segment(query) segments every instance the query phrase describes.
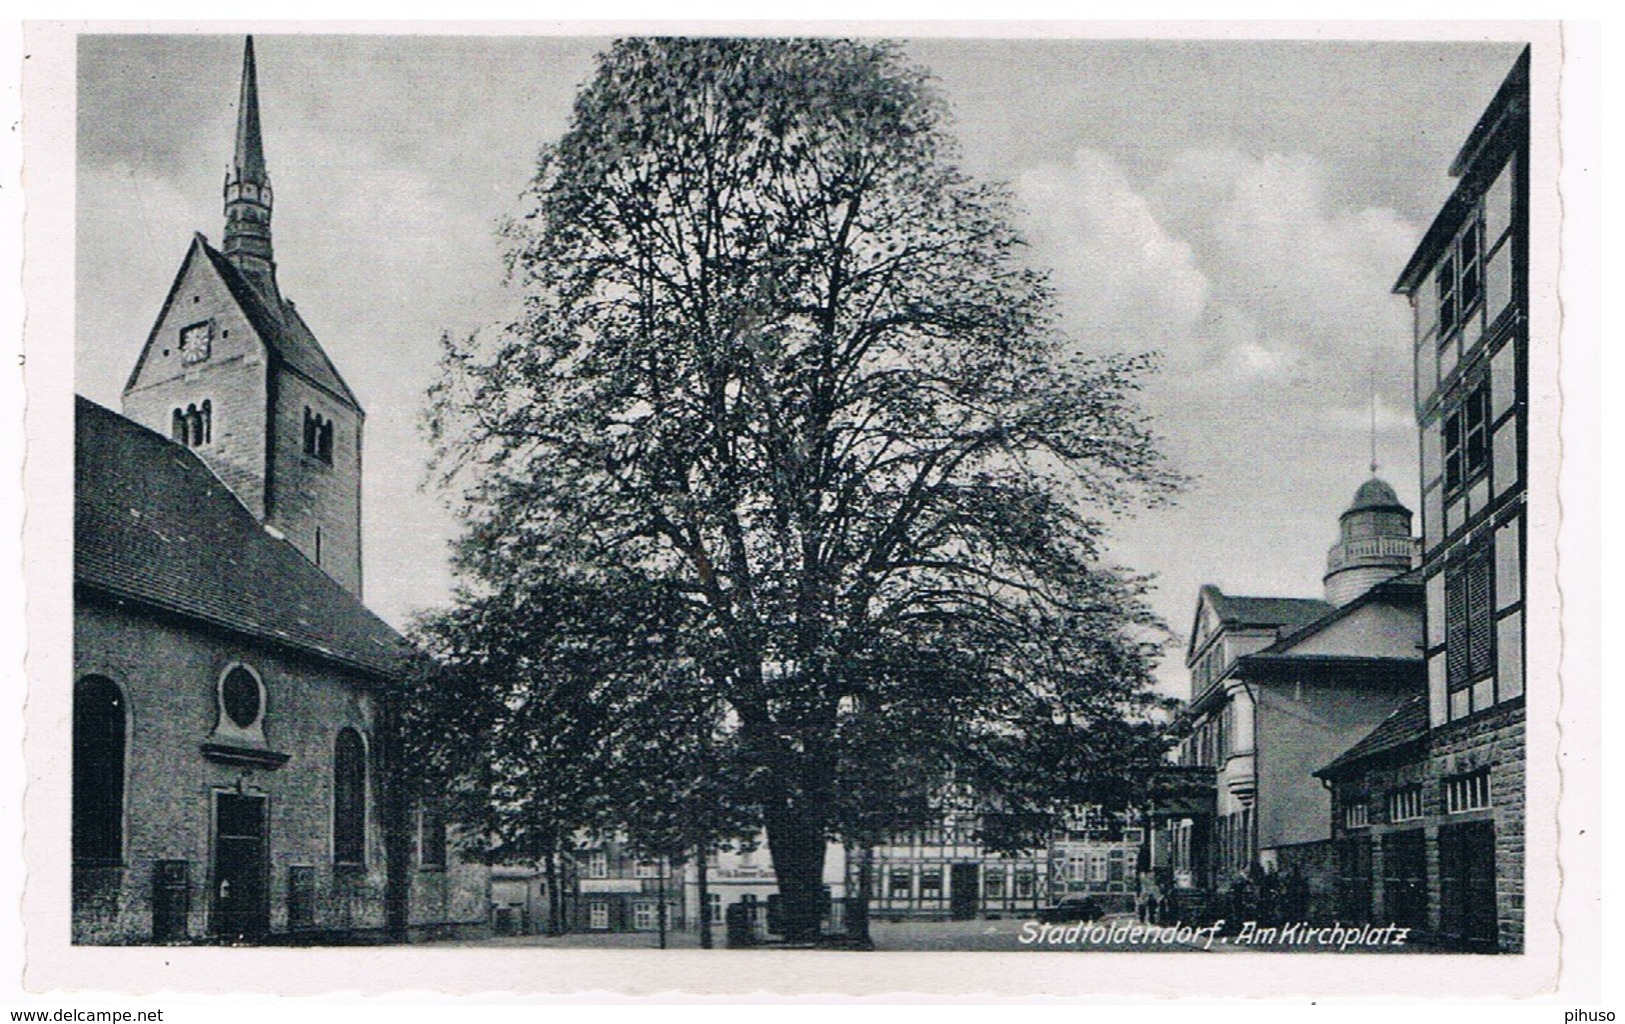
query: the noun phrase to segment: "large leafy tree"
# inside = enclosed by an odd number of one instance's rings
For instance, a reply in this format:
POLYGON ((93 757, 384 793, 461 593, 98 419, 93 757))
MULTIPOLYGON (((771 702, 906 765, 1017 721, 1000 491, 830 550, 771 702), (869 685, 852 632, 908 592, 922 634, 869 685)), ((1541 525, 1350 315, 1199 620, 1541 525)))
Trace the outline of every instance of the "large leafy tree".
POLYGON ((696 686, 723 708, 741 793, 762 814, 792 940, 815 934, 826 839, 872 835, 887 807, 907 808, 964 764, 984 777, 1032 768, 1010 749, 1061 722, 1086 730, 1145 710, 1154 625, 1141 602, 1141 581, 1100 564, 1102 519, 1165 496, 1173 484, 1134 403, 1147 356, 1083 358, 1060 335, 1043 275, 1024 265, 1004 192, 963 175, 929 77, 892 45, 826 40, 639 39, 615 43, 578 96, 569 131, 542 152, 527 213, 510 225, 511 265, 528 303, 517 322, 446 346, 442 377, 431 393, 431 427, 467 526, 458 564, 476 594, 538 579, 648 599, 614 602, 617 627, 657 645, 677 670, 645 673, 644 686, 696 686))

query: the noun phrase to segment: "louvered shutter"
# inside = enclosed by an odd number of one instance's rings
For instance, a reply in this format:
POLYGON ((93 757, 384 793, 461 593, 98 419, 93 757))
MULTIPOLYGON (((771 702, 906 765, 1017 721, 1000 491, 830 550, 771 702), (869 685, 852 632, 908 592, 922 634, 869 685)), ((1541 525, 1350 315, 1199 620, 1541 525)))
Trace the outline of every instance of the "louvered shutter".
POLYGON ((1489 552, 1485 550, 1474 554, 1468 565, 1466 594, 1467 616, 1470 632, 1470 674, 1475 677, 1491 671, 1493 664, 1492 568, 1489 552))
POLYGON ((1445 631, 1446 635, 1447 676, 1450 689, 1454 690, 1465 684, 1469 677, 1470 668, 1468 654, 1469 633, 1467 607, 1467 573, 1458 570, 1450 573, 1446 583, 1445 631))

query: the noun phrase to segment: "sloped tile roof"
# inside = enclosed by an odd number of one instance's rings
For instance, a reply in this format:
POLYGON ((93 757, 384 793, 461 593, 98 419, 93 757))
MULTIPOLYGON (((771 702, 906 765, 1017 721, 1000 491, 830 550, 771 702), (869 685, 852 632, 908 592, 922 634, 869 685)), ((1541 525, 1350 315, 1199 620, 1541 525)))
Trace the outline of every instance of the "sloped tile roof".
POLYGON ((1400 705, 1372 731, 1324 767, 1314 773, 1318 776, 1333 774, 1350 767, 1357 762, 1424 738, 1428 728, 1427 694, 1416 694, 1400 705))
POLYGON ((272 536, 191 451, 83 397, 76 398, 74 571, 76 585, 187 617, 378 676, 397 677, 408 667, 413 651, 403 638, 289 543, 272 536))
POLYGON ((229 260, 199 235, 197 242, 265 343, 294 370, 360 410, 360 404, 291 302, 279 296, 267 298, 229 260))
MULTIPOLYGON (((1369 605, 1380 602, 1400 606, 1413 606, 1420 612, 1424 599, 1424 583, 1420 568, 1410 570, 1373 585, 1352 600, 1339 607, 1327 606, 1329 610, 1324 614, 1286 632, 1273 644, 1259 654, 1280 654, 1289 652, 1308 638, 1369 605)), ((1419 654, 1415 660, 1421 661, 1419 654)))
POLYGON ((1236 625, 1271 626, 1295 628, 1310 623, 1334 610, 1332 605, 1324 600, 1303 598, 1233 596, 1225 594, 1216 587, 1206 588, 1215 612, 1224 623, 1236 625))

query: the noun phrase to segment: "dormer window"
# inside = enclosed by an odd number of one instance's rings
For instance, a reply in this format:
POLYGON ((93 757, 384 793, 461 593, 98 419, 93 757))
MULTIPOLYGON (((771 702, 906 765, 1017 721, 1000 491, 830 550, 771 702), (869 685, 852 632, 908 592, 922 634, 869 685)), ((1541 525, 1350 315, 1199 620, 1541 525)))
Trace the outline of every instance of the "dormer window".
POLYGON ((331 465, 333 461, 333 421, 307 407, 304 410, 303 450, 305 455, 331 465))

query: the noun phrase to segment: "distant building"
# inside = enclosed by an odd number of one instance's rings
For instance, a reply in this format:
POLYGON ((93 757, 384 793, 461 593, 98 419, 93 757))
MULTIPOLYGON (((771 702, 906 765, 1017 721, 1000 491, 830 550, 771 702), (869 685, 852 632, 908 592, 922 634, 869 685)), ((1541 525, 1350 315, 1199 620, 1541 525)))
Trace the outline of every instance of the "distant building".
POLYGON ((86 943, 396 939, 483 928, 490 912, 487 869, 459 856, 456 830, 433 799, 418 801, 407 788, 393 722, 412 652, 400 635, 362 606, 360 514, 362 415, 359 404, 298 314, 277 290, 270 235, 271 191, 261 143, 253 45, 245 48, 235 156, 225 182, 226 233, 222 250, 194 238, 124 391, 124 417, 81 397, 75 423, 74 682, 72 752, 73 940, 86 943))
POLYGON ((864 873, 868 874, 870 919, 887 920, 924 919, 954 920, 1030 915, 1052 902, 1050 852, 1051 824, 1025 821, 988 809, 969 791, 958 791, 949 798, 938 822, 920 829, 900 832, 868 849, 848 850, 846 889, 851 898, 862 894, 864 873))
POLYGON ((1310 902, 1328 903, 1335 888, 1328 795, 1313 772, 1374 728, 1423 685, 1421 584, 1412 566, 1411 516, 1387 484, 1374 478, 1361 486, 1339 522, 1339 541, 1329 550, 1324 599, 1230 596, 1211 584, 1200 589, 1186 656, 1193 694, 1173 723, 1179 766, 1211 771, 1211 805, 1182 797, 1184 815, 1156 812, 1160 834, 1154 856, 1168 891, 1227 892, 1258 871, 1286 873, 1300 881, 1310 902))
MULTIPOLYGON (((753 937, 759 940, 772 937, 778 916, 770 911, 777 905, 778 887, 770 849, 765 845, 765 837, 757 845, 714 851, 706 864, 705 899, 710 905, 709 918, 717 944, 722 945, 729 906, 745 905, 753 937)), ((844 927, 844 900, 847 896, 845 852, 840 845, 832 843, 826 846, 823 879, 828 901, 824 924, 826 933, 840 932, 844 927)), ((701 926, 701 899, 698 864, 690 864, 684 875, 686 924, 695 930, 701 926)))
POLYGON ((1423 534, 1421 574, 1426 586, 1427 701, 1407 708, 1324 768, 1322 774, 1337 789, 1340 839, 1365 871, 1350 871, 1351 900, 1363 900, 1377 916, 1420 920, 1418 888, 1425 887, 1427 927, 1441 939, 1471 949, 1522 950, 1524 930, 1526 499, 1528 448, 1530 54, 1526 48, 1478 121, 1449 170, 1458 182, 1395 285, 1415 310, 1415 399, 1422 454, 1423 534))
POLYGON ((609 839, 584 846, 575 853, 576 898, 573 909, 575 930, 596 932, 617 931, 658 932, 662 926, 662 911, 666 930, 677 930, 684 927, 684 873, 661 858, 648 858, 638 854, 620 839, 609 839))
POLYGON ((1049 892, 1054 903, 1065 897, 1093 896, 1105 912, 1123 912, 1133 908, 1139 887, 1140 863, 1147 839, 1146 830, 1136 815, 1107 812, 1098 806, 1077 807, 1065 814, 1049 845, 1049 892))

